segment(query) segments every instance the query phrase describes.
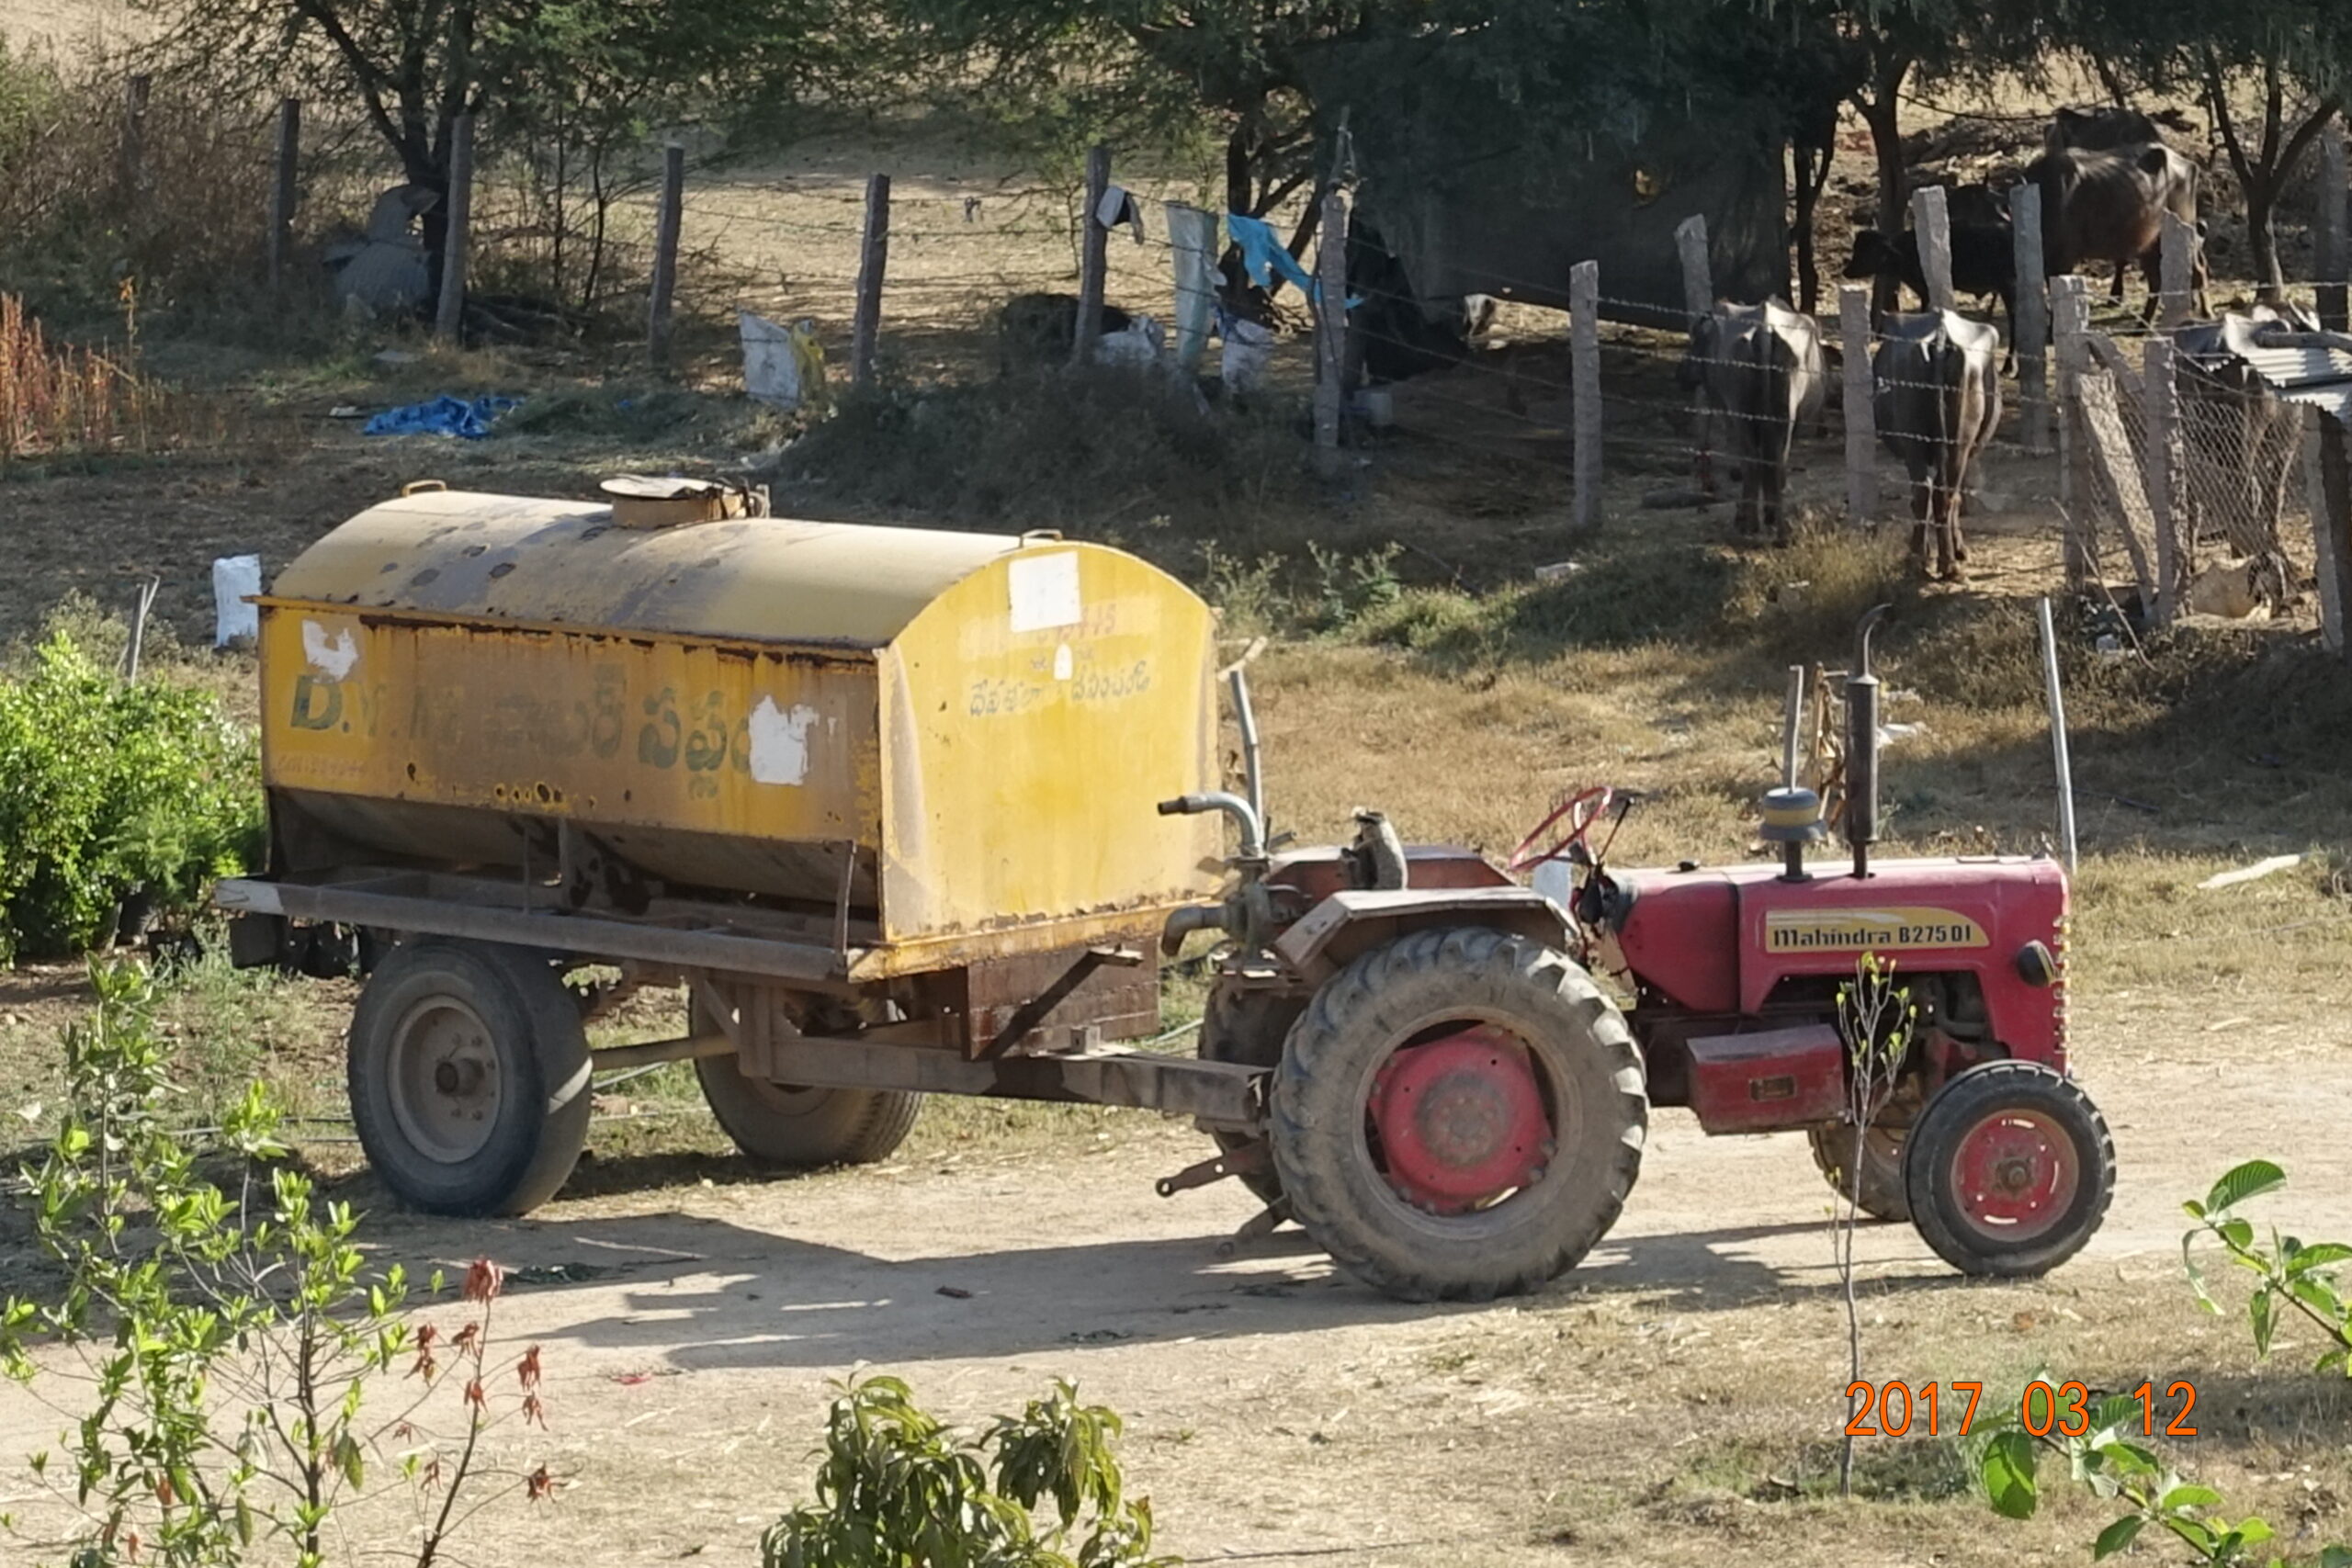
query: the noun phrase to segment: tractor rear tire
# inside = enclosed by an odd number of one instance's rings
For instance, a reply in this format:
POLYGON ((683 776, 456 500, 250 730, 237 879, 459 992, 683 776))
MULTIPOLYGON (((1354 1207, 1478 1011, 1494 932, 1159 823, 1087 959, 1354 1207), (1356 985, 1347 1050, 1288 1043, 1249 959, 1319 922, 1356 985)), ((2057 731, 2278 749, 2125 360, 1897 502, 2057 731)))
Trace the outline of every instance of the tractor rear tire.
POLYGON ((1911 1217, 1905 1172, 1905 1131, 1871 1127, 1865 1138, 1858 1180, 1840 1174, 1854 1156, 1853 1129, 1843 1122, 1816 1123, 1806 1130, 1815 1164, 1830 1185, 1854 1201, 1860 1212, 1881 1221, 1905 1222, 1911 1217))
MULTIPOLYGON (((1217 986, 1211 990, 1205 1003, 1197 1048, 1199 1059, 1273 1068, 1279 1066, 1287 1032, 1308 1005, 1303 998, 1277 993, 1217 986)), ((1279 1201, 1283 1192, 1277 1174, 1270 1167, 1238 1176, 1245 1188, 1267 1205, 1279 1201)), ((1222 1153, 1232 1155, 1265 1140, 1240 1132, 1216 1130, 1211 1134, 1222 1153)))
POLYGON ((746 1158, 765 1168, 797 1169, 873 1163, 887 1157, 901 1145, 916 1120, 923 1096, 912 1091, 810 1088, 765 1082, 744 1074, 733 1056, 698 1057, 695 1066, 706 1100, 718 1122, 746 1158))
MULTIPOLYGON (((1480 1300, 1535 1290, 1578 1262, 1611 1229, 1639 1171, 1648 1110, 1640 1058, 1623 1019, 1579 966, 1538 941, 1482 927, 1416 931, 1363 954, 1321 988, 1288 1034, 1272 1098, 1271 1135, 1275 1168, 1295 1220, 1345 1272, 1399 1300, 1480 1300), (1462 1205, 1408 1201, 1396 1156, 1376 1151, 1374 1116, 1385 1070, 1425 1044, 1459 1052, 1466 1025, 1472 1035, 1516 1042, 1516 1077, 1497 1078, 1507 1116, 1529 1109, 1508 1104, 1511 1082, 1532 1083, 1549 1132, 1518 1185, 1462 1205)), ((1459 1121, 1440 1129, 1474 1142, 1492 1125, 1473 1080, 1459 1121)), ((1452 1090, 1443 1079, 1426 1086, 1422 1105, 1452 1090)))
POLYGON ((373 969, 355 1009, 347 1046, 347 1090, 358 1136, 374 1173, 401 1201, 429 1213, 468 1216, 523 1214, 552 1198, 573 1170, 585 1144, 592 1103, 589 1052, 575 1004, 548 957, 523 950, 446 938, 401 943, 373 969))
POLYGON ((1973 1067, 1948 1081, 1928 1101, 1905 1141, 1906 1184, 1914 1223, 1930 1249, 1964 1274, 1983 1277, 2037 1278, 2075 1255, 2098 1229, 2112 1196, 2116 1165, 2111 1135, 2096 1106, 2078 1086, 2048 1065, 1998 1060, 1973 1067))

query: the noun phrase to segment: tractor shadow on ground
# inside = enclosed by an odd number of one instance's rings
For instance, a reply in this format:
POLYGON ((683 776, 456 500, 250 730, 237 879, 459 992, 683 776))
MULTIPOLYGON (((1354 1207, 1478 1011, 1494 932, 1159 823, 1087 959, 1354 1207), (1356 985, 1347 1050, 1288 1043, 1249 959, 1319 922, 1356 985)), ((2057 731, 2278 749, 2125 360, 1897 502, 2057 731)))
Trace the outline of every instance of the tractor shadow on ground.
MULTIPOLYGON (((514 1293, 535 1299, 533 1335, 649 1359, 680 1371, 915 1363, 1397 1324, 1495 1309, 1476 1303, 1413 1303, 1390 1300, 1339 1272, 1302 1234, 1289 1227, 1219 1257, 1220 1233, 989 1247, 957 1255, 897 1259, 676 1212, 616 1216, 473 1222, 389 1219, 376 1229, 378 1244, 418 1270, 461 1269, 466 1257, 485 1253, 509 1265, 514 1293), (577 1315, 554 1294, 579 1291, 577 1315)), ((1824 1234, 1819 1221, 1612 1239, 1544 1292, 1506 1304, 1526 1312, 1589 1305, 1597 1298, 1636 1295, 1661 1313, 1703 1313, 1829 1293, 1838 1288, 1743 1255, 1751 1248, 1824 1234)), ((1920 1280, 1873 1273, 1873 1291, 1961 1283, 1923 1255, 1920 1280)))

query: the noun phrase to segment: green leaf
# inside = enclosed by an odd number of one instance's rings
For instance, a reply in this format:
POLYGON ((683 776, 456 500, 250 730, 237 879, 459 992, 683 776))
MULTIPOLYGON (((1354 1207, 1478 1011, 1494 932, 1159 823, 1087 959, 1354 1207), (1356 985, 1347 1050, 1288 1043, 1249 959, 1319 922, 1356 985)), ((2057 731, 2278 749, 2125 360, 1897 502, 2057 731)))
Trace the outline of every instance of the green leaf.
POLYGON ((2286 1264, 2288 1272, 2298 1274, 2352 1259, 2352 1245, 2338 1243, 2324 1243, 2301 1248, 2286 1264))
POLYGON ((2338 1545, 2333 1545, 2323 1549, 2320 1558, 2321 1568, 2352 1568, 2352 1549, 2338 1545))
POLYGON ((2256 1159, 2244 1163, 2229 1171, 2214 1184, 2205 1201, 2206 1210, 2217 1213, 2227 1211, 2252 1198, 2272 1190, 2283 1185, 2286 1179, 2283 1169, 2268 1160, 2256 1159))
POLYGON ((2188 1507, 2211 1507, 2222 1502, 2221 1495, 2210 1488, 2191 1483, 2173 1486, 2159 1498, 2158 1506, 2169 1513, 2188 1507))
POLYGON ((2273 1529, 2263 1518, 2250 1516, 2241 1521, 2233 1533, 2242 1545, 2256 1545, 2270 1540, 2274 1534, 2273 1529))
POLYGON ((2022 1519, 2033 1517, 2038 1502, 2036 1477, 2037 1454, 2034 1440, 2020 1429, 1998 1433, 1986 1444, 1979 1462, 1979 1473, 1988 1499, 1995 1511, 2007 1518, 2022 1519))
POLYGON ((2100 1532, 2094 1546, 2094 1560, 2102 1560, 2124 1549, 2131 1544, 2145 1522, 2144 1517, 2137 1513, 2118 1517, 2100 1532))
POLYGON ((2249 1301, 2248 1310, 2257 1357, 2267 1357, 2274 1329, 2274 1293, 2267 1286, 2256 1292, 2249 1301))
POLYGON ((2242 1252, 2251 1247, 2254 1236, 2253 1223, 2243 1218, 2231 1218, 2216 1224, 2216 1231, 2227 1244, 2236 1250, 2242 1252))

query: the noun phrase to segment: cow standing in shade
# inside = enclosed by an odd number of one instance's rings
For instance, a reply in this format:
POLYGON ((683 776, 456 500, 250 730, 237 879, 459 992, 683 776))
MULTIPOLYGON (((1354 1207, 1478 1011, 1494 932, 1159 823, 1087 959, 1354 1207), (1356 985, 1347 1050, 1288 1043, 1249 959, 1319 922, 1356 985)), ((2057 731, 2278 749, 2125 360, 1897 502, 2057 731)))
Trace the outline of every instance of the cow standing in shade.
POLYGON ((1679 379, 1699 398, 1702 429, 1701 471, 1706 464, 1704 426, 1719 427, 1740 475, 1741 492, 1734 518, 1739 533, 1750 536, 1769 533, 1776 544, 1788 545, 1791 536, 1782 493, 1797 425, 1820 418, 1827 380, 1820 330, 1813 319, 1775 299, 1751 306, 1719 303, 1712 312, 1694 321, 1679 379))
MULTIPOLYGON (((2104 151, 2066 148, 2047 152, 2026 169, 2025 175, 2041 191, 2045 273, 2052 277, 2077 270, 2085 261, 2111 261, 2119 266, 2117 298, 2120 297, 2120 268, 2135 262, 2142 265, 2149 293, 2151 313, 2161 285, 2161 242, 2165 217, 2168 212, 2197 228, 2198 169, 2186 157, 2159 142, 2104 151)), ((2199 312, 2206 312, 2209 278, 2199 245, 2192 262, 2192 283, 2199 312)))
POLYGON ((1887 317, 1871 363, 1875 382, 1874 420, 1881 442, 1905 463, 1912 488, 1915 526, 1911 549, 1923 567, 1948 581, 1960 578, 1959 563, 1968 558, 1960 526, 1961 494, 1975 459, 1990 441, 2000 417, 1999 336, 1994 328, 1947 310, 1887 317))

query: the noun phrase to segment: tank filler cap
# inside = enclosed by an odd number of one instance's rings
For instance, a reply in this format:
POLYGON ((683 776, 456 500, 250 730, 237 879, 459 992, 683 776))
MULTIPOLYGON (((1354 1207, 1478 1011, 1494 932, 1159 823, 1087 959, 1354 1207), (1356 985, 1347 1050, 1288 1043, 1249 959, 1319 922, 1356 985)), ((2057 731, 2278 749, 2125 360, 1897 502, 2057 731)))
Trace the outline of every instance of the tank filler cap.
POLYGON ((673 477, 625 475, 600 481, 599 490, 610 502, 615 525, 635 529, 657 529, 694 523, 767 515, 767 499, 764 492, 720 481, 673 477))
POLYGON ((1759 835, 1764 841, 1781 843, 1804 843, 1817 841, 1826 837, 1819 796, 1810 789, 1785 787, 1770 790, 1762 799, 1762 823, 1759 835))

